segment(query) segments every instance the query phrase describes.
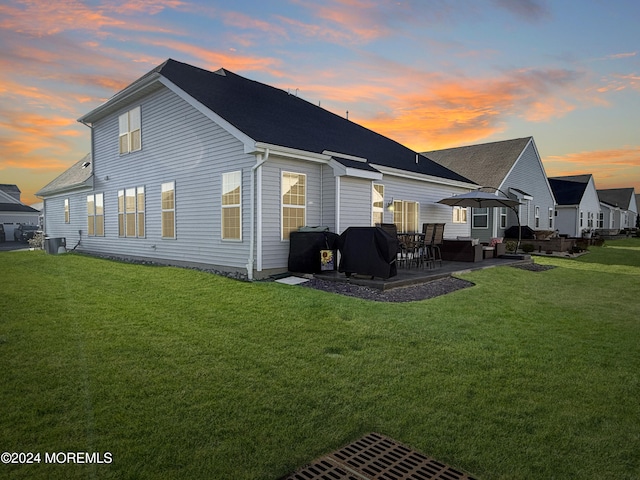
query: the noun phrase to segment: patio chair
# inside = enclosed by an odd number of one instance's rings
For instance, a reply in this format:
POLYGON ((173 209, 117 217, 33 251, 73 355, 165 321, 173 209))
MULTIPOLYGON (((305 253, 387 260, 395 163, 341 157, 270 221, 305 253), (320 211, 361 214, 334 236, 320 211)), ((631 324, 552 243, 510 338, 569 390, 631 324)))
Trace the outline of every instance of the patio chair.
POLYGON ((432 246, 434 267, 436 261, 440 261, 440 266, 442 266, 441 246, 443 242, 444 231, 445 223, 435 223, 434 226, 434 232, 432 246))
POLYGON ((415 234, 411 233, 409 234, 403 234, 399 236, 401 244, 401 251, 402 262, 408 268, 415 264, 416 267, 420 267, 423 263, 422 254, 423 256, 423 243, 420 237, 420 234, 415 234))
POLYGON ((435 224, 431 223, 424 223, 422 228, 423 238, 423 245, 422 258, 423 266, 426 265, 431 268, 435 268, 435 259, 433 245, 434 234, 435 228, 435 224))

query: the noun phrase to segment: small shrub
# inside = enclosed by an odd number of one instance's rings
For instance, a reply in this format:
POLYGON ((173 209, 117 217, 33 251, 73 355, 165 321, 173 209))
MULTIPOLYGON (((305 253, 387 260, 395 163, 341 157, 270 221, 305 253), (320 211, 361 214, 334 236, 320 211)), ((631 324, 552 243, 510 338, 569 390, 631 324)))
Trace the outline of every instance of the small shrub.
POLYGON ((517 247, 517 243, 514 241, 509 241, 505 242, 505 249, 506 251, 511 253, 515 253, 516 247, 517 247))
POLYGON ((530 253, 534 251, 535 249, 534 245, 530 244, 525 244, 523 245, 522 246, 522 250, 526 253, 530 253))
POLYGON ((44 247, 44 236, 43 232, 36 232, 34 236, 28 240, 28 242, 31 248, 39 249, 43 249, 44 247))

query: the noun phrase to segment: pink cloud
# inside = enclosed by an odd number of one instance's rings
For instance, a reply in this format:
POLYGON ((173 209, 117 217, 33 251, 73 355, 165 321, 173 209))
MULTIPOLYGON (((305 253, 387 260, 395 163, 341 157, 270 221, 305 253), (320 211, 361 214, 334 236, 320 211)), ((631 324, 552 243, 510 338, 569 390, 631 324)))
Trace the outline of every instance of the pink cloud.
POLYGON ((149 24, 139 17, 133 18, 126 15, 143 13, 154 14, 168 7, 174 8, 183 4, 174 1, 156 2, 138 1, 113 5, 107 4, 103 5, 98 8, 92 8, 77 0, 60 0, 53 2, 46 0, 31 0, 27 2, 21 2, 20 6, 10 5, 0 5, 0 28, 36 37, 50 36, 66 31, 92 31, 102 35, 109 29, 129 29, 133 31, 142 31, 160 33, 172 33, 171 29, 149 24))
POLYGON ((597 188, 612 188, 635 187, 640 194, 640 146, 626 146, 620 148, 578 152, 561 155, 548 155, 543 160, 548 176, 561 176, 590 173, 594 175, 597 188))
POLYGON ((203 62, 205 68, 217 69, 223 67, 233 71, 253 71, 258 70, 268 72, 277 75, 281 75, 276 68, 281 62, 274 58, 258 56, 246 56, 233 53, 223 53, 205 48, 196 46, 192 44, 173 40, 152 40, 147 38, 139 40, 149 45, 153 45, 162 46, 180 53, 187 54, 203 62))

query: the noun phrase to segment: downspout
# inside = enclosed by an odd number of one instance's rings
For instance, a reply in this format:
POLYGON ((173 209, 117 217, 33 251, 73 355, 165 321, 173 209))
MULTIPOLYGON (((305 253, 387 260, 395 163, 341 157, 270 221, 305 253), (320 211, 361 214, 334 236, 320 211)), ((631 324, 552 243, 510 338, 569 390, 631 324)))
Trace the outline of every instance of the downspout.
POLYGON ((336 233, 341 234, 340 227, 340 176, 336 176, 335 179, 335 223, 336 233))
POLYGON ((264 155, 259 154, 255 165, 251 169, 251 217, 250 240, 250 251, 247 266, 246 264, 248 278, 251 282, 253 279, 253 274, 255 258, 254 252, 256 243, 256 225, 257 221, 256 214, 256 197, 255 193, 256 185, 256 177, 258 168, 262 166, 269 158, 270 150, 266 148, 264 155))
MULTIPOLYGON (((89 128, 91 133, 91 148, 90 152, 91 158, 92 177, 92 182, 91 186, 93 191, 95 191, 95 157, 94 152, 95 148, 94 133, 94 129, 93 125, 84 121, 80 120, 78 121, 89 128)), ((82 230, 78 230, 79 235, 78 242, 73 248, 74 252, 77 247, 81 245, 82 235, 82 230)))

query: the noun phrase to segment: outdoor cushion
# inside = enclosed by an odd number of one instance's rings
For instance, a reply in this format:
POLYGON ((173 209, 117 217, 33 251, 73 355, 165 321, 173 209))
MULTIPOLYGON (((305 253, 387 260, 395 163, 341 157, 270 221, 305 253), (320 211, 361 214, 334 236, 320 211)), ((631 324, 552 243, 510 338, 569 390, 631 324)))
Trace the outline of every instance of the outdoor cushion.
POLYGON ((503 242, 503 237, 495 237, 490 239, 489 246, 494 247, 495 247, 496 244, 499 244, 503 242))

